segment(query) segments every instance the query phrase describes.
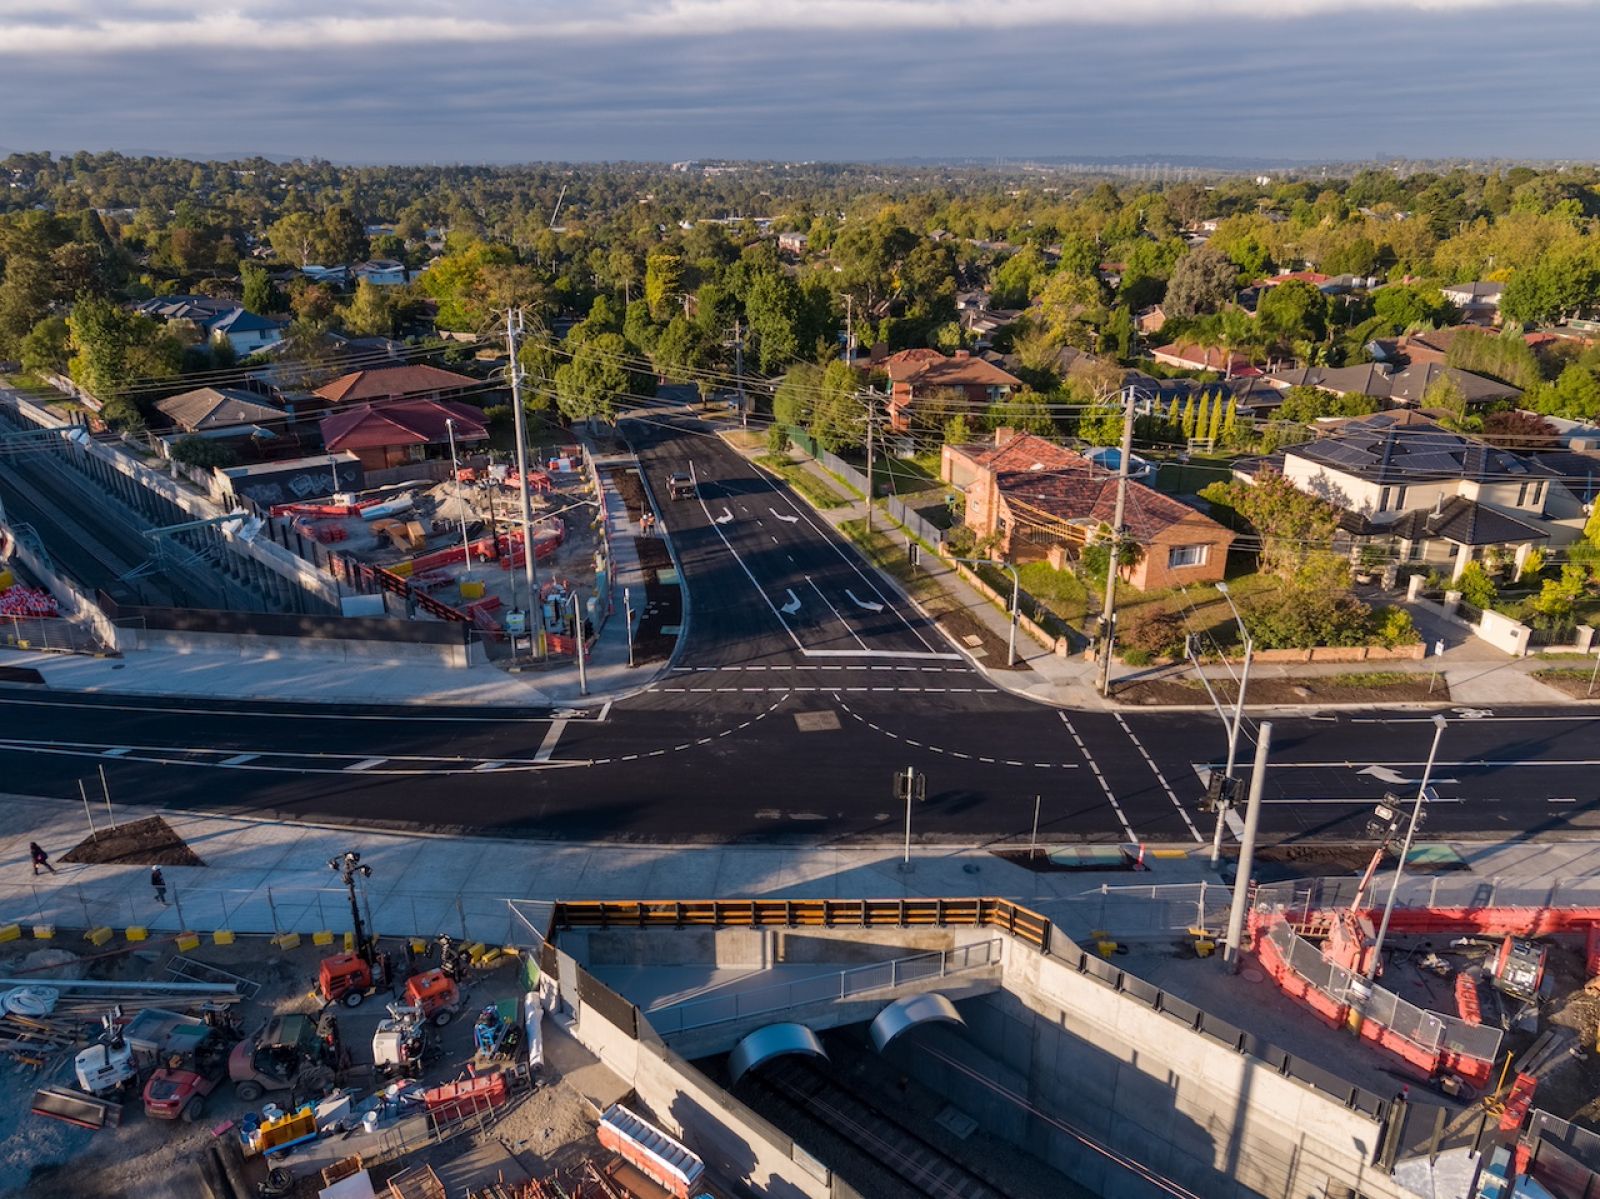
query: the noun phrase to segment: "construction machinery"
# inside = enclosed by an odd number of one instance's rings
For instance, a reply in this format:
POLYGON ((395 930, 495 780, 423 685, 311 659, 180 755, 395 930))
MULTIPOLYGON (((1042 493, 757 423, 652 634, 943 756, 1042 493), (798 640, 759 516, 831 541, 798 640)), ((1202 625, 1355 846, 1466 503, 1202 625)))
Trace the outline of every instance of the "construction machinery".
POLYGON ((348 851, 329 861, 329 867, 340 873, 348 894, 352 919, 352 950, 323 959, 318 969, 317 992, 325 1003, 342 1003, 349 1007, 359 1006, 367 996, 382 988, 388 988, 393 981, 387 955, 378 953, 375 938, 369 936, 363 921, 356 886, 357 878, 370 878, 371 868, 362 863, 359 852, 348 851))
POLYGON ((316 1090, 332 1081, 333 1075, 325 1043, 318 1031, 318 1021, 304 1014, 275 1015, 253 1036, 236 1044, 229 1055, 228 1070, 237 1097, 244 1102, 253 1102, 266 1092, 291 1089, 316 1090))
POLYGON ((190 1016, 158 1008, 146 1009, 124 1024, 122 1020, 122 1008, 115 1006, 102 1017, 102 1033, 95 1043, 80 1051, 74 1059, 74 1071, 78 1088, 97 1097, 123 1096, 138 1089, 143 1074, 175 1049, 175 1038, 196 1037, 204 1027, 190 1016))
POLYGON ((437 1054, 438 1048, 429 1030, 429 1022, 421 1009, 415 1006, 391 1004, 388 1008, 389 1017, 380 1022, 372 1038, 373 1061, 378 1072, 385 1077, 419 1077, 425 1064, 437 1054))
POLYGON ((1548 954, 1548 945, 1530 939, 1507 934, 1498 949, 1486 964, 1486 972, 1493 986, 1506 995, 1528 1002, 1538 999, 1544 977, 1548 954))
POLYGON ((223 1029, 202 1025, 198 1037, 191 1038, 180 1048, 175 1047, 166 1063, 152 1074, 143 1091, 144 1109, 148 1117, 172 1120, 180 1117, 189 1122, 196 1122, 204 1114, 209 1096, 229 1076, 229 1057, 235 1042, 223 1029))
POLYGON ((408 979, 404 989, 403 1006, 417 1010, 419 1019, 440 1027, 449 1024, 463 1004, 463 993, 456 977, 441 968, 417 974, 408 979))
POLYGON ((514 1055, 521 1040, 522 1032, 517 1010, 518 1000, 513 997, 482 1008, 474 1027, 474 1051, 476 1061, 483 1062, 506 1059, 514 1055))

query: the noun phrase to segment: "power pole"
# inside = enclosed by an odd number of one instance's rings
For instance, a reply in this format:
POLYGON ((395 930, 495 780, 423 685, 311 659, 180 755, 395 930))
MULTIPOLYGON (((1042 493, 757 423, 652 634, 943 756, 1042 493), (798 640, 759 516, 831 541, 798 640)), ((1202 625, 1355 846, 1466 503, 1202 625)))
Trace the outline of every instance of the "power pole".
POLYGON ((748 427, 748 414, 746 404, 746 397, 743 378, 743 356, 742 321, 736 318, 734 333, 735 367, 736 384, 738 393, 742 427, 748 427))
POLYGON ((1115 592, 1123 530, 1134 421, 1135 391, 1131 386, 1124 391, 1124 413, 1111 544, 1102 614, 1102 658, 1099 671, 1098 689, 1103 696, 1108 694, 1114 635, 1115 592))
POLYGON ((846 292, 843 297, 847 312, 847 327, 846 362, 853 366, 854 356, 853 321, 853 296, 846 292))
POLYGON ((866 481, 867 485, 865 526, 868 534, 872 533, 874 461, 874 432, 876 415, 875 392, 869 388, 867 394, 866 481))
POLYGON ((521 308, 507 311, 506 330, 512 396, 525 560, 524 567, 528 599, 528 622, 534 659, 542 658, 544 648, 543 623, 539 598, 528 471, 526 420, 522 396, 522 370, 518 357, 517 338, 524 331, 521 308))
POLYGON ((1263 721, 1258 729, 1257 748, 1251 779, 1238 865, 1236 872, 1224 953, 1230 974, 1239 971, 1240 952, 1253 863, 1253 859, 1268 757, 1270 751, 1272 724, 1263 721))

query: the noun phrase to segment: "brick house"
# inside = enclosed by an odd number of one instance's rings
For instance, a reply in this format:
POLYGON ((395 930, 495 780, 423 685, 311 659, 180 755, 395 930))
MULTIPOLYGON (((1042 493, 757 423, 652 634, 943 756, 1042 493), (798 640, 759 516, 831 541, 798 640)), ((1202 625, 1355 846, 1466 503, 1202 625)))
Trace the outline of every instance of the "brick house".
POLYGON ((376 403, 399 399, 414 400, 437 400, 483 387, 482 381, 424 363, 387 366, 352 371, 316 389, 313 394, 331 404, 376 403))
POLYGON ((950 357, 934 349, 910 349, 891 355, 884 363, 892 386, 888 409, 892 429, 903 432, 909 430, 911 414, 918 400, 938 391, 962 393, 972 408, 979 409, 1004 400, 1015 390, 1023 387, 1022 381, 992 362, 961 349, 950 357))
POLYGON ((435 458, 448 459, 451 434, 459 447, 483 442, 490 437, 483 411, 463 403, 427 400, 405 400, 381 405, 361 404, 339 409, 319 423, 328 453, 353 452, 366 470, 380 470, 435 458))
MULTIPOLYGON (((1004 559, 1018 563, 1048 558, 1056 547, 1074 557, 1113 520, 1118 478, 1081 455, 1036 436, 1001 429, 993 445, 944 446, 940 477, 966 495, 965 524, 980 538, 998 535, 998 550, 1004 559)), ((1143 551, 1137 563, 1124 569, 1121 576, 1137 589, 1148 590, 1223 579, 1234 534, 1202 513, 1141 484, 1129 482, 1124 517, 1125 532, 1143 551)))

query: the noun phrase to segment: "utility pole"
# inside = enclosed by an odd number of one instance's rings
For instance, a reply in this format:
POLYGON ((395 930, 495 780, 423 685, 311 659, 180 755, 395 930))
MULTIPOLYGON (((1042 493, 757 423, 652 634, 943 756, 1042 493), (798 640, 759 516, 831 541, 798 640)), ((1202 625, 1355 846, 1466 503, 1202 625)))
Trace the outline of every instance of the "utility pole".
POLYGON ((1272 724, 1264 721, 1258 728, 1256 756, 1251 780, 1237 871, 1235 877, 1224 956, 1231 974, 1239 970, 1241 944, 1249 893, 1250 881, 1268 757, 1270 749, 1272 724))
POLYGON ((870 387, 867 394, 866 480, 867 484, 865 525, 867 533, 872 533, 874 478, 874 434, 876 414, 875 393, 870 387))
POLYGON ((1102 615, 1102 658, 1099 671, 1098 689, 1103 696, 1109 694, 1110 673, 1114 640, 1115 592, 1123 530, 1134 421, 1135 390, 1129 386, 1124 393, 1124 413, 1112 534, 1102 615))
POLYGON ((735 366, 736 383, 739 400, 742 427, 748 427, 748 415, 743 376, 743 354, 742 321, 736 317, 734 332, 735 366))
POLYGON ((1390 923, 1406 861, 1419 823, 1441 739, 1448 723, 1444 716, 1436 715, 1432 718, 1435 725, 1435 734, 1418 790, 1378 931, 1373 944, 1370 962, 1365 974, 1367 981, 1374 981, 1381 967, 1381 951, 1390 923))
POLYGON ((853 366, 854 358, 853 315, 853 296, 848 293, 843 293, 847 314, 847 321, 846 362, 853 366))
POLYGON ((528 599, 528 614, 532 656, 536 659, 543 658, 544 634, 537 578, 528 469, 526 418, 522 397, 522 372, 518 356, 517 337, 523 332, 521 308, 507 311, 506 330, 513 409, 525 560, 524 567, 528 599))
POLYGON ((573 609, 576 650, 576 658, 578 667, 581 695, 587 695, 584 606, 575 587, 571 594, 573 609))

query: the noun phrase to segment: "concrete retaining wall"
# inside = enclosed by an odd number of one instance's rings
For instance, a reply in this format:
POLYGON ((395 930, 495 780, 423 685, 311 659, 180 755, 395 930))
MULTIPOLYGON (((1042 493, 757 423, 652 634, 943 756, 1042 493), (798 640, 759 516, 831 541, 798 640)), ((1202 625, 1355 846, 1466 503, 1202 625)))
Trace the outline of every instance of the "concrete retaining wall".
POLYGON ((98 605, 71 581, 53 570, 35 550, 4 525, 0 525, 0 548, 21 563, 28 573, 56 598, 63 616, 86 629, 107 649, 124 650, 137 643, 133 630, 118 628, 98 605))
POLYGON ((433 664, 463 669, 485 659, 481 643, 445 645, 397 641, 284 637, 185 630, 168 630, 124 628, 117 630, 123 650, 160 648, 179 652, 214 655, 236 653, 242 660, 309 659, 330 662, 433 664))
MULTIPOLYGON (((708 1167, 753 1194, 781 1199, 854 1199, 854 1190, 833 1181, 831 1173, 797 1147, 787 1136, 721 1089, 648 1032, 643 1039, 602 1014, 594 1004, 579 1002, 564 980, 578 977, 583 971, 565 952, 558 952, 563 1008, 569 1011, 578 1004, 571 1030, 577 1040, 633 1088, 645 1115, 704 1159, 708 1167)), ((585 988, 596 984, 585 978, 585 988)))
POLYGON ((1382 1125, 1139 1002, 1073 969, 1062 960, 1032 952, 1007 953, 1004 991, 963 1003, 968 1029, 962 1034, 929 1029, 929 1045, 973 1073, 964 1073, 936 1055, 891 1049, 903 1069, 914 1070, 923 1082, 942 1089, 985 1126, 1019 1138, 1019 1143, 1097 1194, 1113 1199, 1142 1199, 1158 1193, 1149 1183, 1046 1122, 1029 1116, 992 1087, 1003 1088, 1201 1195, 1242 1199, 1253 1194, 1280 1197, 1331 1194, 1347 1187, 1374 1199, 1399 1199, 1400 1192, 1373 1162, 1382 1125))
POLYGON ((979 928, 837 929, 676 928, 672 929, 575 929, 562 932, 562 947, 586 966, 670 966, 705 964, 726 967, 764 968, 778 964, 815 964, 838 967, 879 962, 993 940, 993 931, 979 928))

